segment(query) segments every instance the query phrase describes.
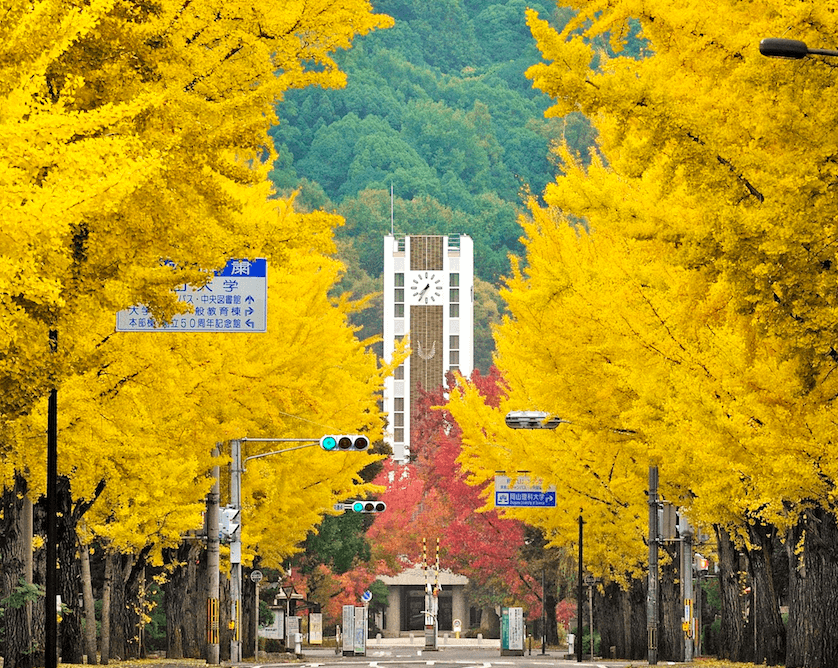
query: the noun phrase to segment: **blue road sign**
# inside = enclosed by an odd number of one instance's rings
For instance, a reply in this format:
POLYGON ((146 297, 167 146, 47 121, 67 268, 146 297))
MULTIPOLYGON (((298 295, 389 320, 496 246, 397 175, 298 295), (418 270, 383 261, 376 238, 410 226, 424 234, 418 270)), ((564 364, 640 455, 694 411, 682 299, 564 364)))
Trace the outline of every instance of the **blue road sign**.
POLYGON ((544 492, 540 491, 495 491, 495 507, 556 507, 556 496, 555 492, 551 491, 544 492))

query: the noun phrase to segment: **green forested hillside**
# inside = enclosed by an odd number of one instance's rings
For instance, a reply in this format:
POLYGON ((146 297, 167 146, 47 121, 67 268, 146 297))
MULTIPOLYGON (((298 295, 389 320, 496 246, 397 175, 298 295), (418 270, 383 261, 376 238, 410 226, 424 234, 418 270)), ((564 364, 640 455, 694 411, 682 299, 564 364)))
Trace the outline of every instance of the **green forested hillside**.
MULTIPOLYGON (((532 89, 523 72, 540 58, 524 18, 527 5, 560 26, 570 15, 549 2, 452 0, 377 0, 375 10, 395 17, 396 27, 357 40, 353 50, 340 54, 340 66, 347 72, 348 84, 343 90, 308 89, 290 92, 278 108, 280 123, 272 131, 280 156, 272 177, 282 193, 303 186, 296 204, 305 209, 321 207, 337 210, 347 221, 339 236, 342 258, 351 267, 342 286, 359 296, 379 289, 382 269, 382 236, 391 230, 390 184, 395 192, 394 225, 396 233, 466 233, 474 238, 476 275, 488 285, 478 284, 476 366, 485 370, 490 363, 491 341, 488 324, 499 313, 496 286, 508 269, 508 255, 520 253, 518 216, 522 192, 540 193, 556 172, 548 151, 551 143, 565 136, 572 147, 584 153, 590 141, 590 130, 584 118, 544 119, 549 99, 532 89)), ((359 317, 366 336, 380 331, 381 311, 374 308, 359 317)))

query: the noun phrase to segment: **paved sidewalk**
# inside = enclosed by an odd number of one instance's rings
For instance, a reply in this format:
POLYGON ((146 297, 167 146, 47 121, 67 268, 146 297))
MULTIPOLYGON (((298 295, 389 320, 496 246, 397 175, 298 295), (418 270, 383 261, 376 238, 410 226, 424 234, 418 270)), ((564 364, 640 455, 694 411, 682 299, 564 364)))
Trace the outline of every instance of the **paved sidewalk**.
MULTIPOLYGON (((457 638, 452 634, 441 634, 438 638, 437 644, 439 648, 447 647, 493 649, 500 649, 500 639, 470 638, 457 638)), ((425 640, 424 635, 417 635, 412 637, 375 637, 367 639, 367 647, 415 647, 418 649, 424 647, 425 640)))

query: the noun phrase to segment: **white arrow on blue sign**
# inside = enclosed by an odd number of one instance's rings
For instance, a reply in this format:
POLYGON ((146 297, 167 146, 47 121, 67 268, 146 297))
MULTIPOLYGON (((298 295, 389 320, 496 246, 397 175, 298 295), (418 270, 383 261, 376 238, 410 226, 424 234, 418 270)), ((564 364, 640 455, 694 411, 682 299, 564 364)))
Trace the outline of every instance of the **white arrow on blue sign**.
POLYGON ((372 599, 373 595, 372 594, 369 590, 366 590, 362 593, 361 598, 362 602, 367 603, 369 603, 372 599))
POLYGON ((501 492, 495 491, 495 505, 498 507, 556 507, 556 496, 554 492, 529 491, 515 491, 501 492))
POLYGON ((508 476, 497 475, 495 479, 495 507, 556 507, 556 493, 555 486, 550 486, 544 489, 540 481, 531 481, 527 475, 518 476, 514 481, 508 476))

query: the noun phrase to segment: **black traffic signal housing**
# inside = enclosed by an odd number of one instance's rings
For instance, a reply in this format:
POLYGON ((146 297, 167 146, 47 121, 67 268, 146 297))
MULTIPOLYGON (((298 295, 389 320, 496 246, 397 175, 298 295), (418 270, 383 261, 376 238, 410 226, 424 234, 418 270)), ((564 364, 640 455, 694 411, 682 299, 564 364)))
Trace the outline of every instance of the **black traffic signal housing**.
POLYGON ((344 509, 347 510, 358 513, 378 513, 386 511, 386 506, 385 502, 368 500, 364 501, 360 500, 354 500, 356 501, 344 502, 344 509))
POLYGON ((325 435, 320 440, 320 446, 323 450, 331 452, 358 452, 368 450, 370 443, 368 436, 355 434, 356 435, 325 435))

